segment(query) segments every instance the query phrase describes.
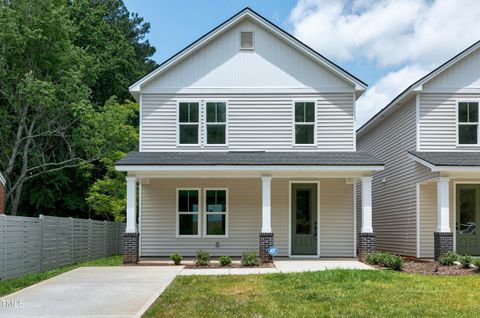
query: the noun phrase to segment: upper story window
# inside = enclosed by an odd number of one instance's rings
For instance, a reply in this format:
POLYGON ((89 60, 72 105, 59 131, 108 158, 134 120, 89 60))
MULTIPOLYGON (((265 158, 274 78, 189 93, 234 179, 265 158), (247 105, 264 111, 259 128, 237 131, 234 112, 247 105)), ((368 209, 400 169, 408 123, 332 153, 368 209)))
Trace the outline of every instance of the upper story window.
POLYGON ((458 102, 458 145, 478 145, 479 116, 479 102, 458 102))
POLYGON ((179 102, 179 144, 198 144, 199 136, 199 102, 179 102))
POLYGON ((315 102, 295 102, 294 107, 294 120, 295 144, 300 145, 313 145, 315 141, 315 102))
POLYGON ((206 143, 215 145, 222 145, 226 144, 226 102, 206 102, 206 143))
POLYGON ((240 37, 240 49, 250 49, 250 50, 254 48, 253 39, 253 32, 241 32, 240 37))

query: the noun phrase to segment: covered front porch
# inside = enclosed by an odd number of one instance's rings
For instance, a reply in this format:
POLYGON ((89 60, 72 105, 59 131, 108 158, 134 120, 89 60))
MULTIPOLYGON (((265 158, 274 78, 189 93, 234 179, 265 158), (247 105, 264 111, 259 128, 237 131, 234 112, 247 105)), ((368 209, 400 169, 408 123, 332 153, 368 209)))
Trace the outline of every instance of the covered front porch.
POLYGON ((181 153, 175 158, 174 154, 157 153, 152 155, 157 159, 131 164, 140 161, 139 156, 144 158, 144 153, 136 153, 117 163, 117 170, 127 171, 127 228, 125 261, 136 262, 138 258, 163 257, 177 252, 189 258, 199 250, 206 250, 213 256, 240 256, 245 252, 256 251, 264 261, 269 261, 268 247, 276 246, 280 257, 357 257, 357 246, 361 253, 374 249, 374 237, 372 225, 371 186, 371 172, 383 169, 383 165, 366 154, 348 155, 349 163, 344 153, 338 153, 332 158, 318 153, 302 154, 294 160, 291 153, 278 153, 276 157, 270 153, 253 153, 227 153, 214 153, 197 155, 181 153), (356 191, 362 194, 361 209, 356 206, 356 191), (139 216, 137 226, 137 183, 139 216), (357 209, 362 211, 357 222, 357 209), (254 157, 257 164, 251 164, 254 157))
POLYGON ((478 226, 480 218, 480 153, 461 152, 451 153, 438 152, 436 153, 412 153, 412 157, 417 161, 430 168, 434 176, 417 184, 417 200, 418 204, 417 227, 417 257, 424 258, 436 258, 447 251, 454 251, 460 254, 480 256, 480 230, 478 226))

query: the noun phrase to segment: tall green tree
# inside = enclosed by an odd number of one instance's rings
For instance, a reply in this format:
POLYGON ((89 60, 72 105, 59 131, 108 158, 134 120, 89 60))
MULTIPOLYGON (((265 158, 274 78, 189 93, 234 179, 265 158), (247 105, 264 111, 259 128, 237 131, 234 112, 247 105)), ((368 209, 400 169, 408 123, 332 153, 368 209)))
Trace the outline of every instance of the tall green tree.
POLYGON ((106 202, 110 195, 114 200, 119 199, 124 188, 123 179, 112 170, 114 159, 120 154, 136 148, 136 138, 132 133, 137 125, 137 113, 131 103, 117 103, 110 100, 113 95, 122 101, 131 98, 128 92, 128 85, 155 67, 155 63, 150 58, 155 50, 144 38, 150 27, 137 15, 129 13, 121 0, 41 0, 14 0, 0 2, 0 168, 7 177, 7 198, 10 211, 13 215, 20 211, 27 215, 45 213, 66 216, 89 216, 91 212, 103 217, 116 215, 119 208, 110 207, 111 213, 101 204, 90 200, 94 193, 102 194, 106 202), (95 122, 97 117, 110 123, 109 130, 95 122), (118 138, 127 131, 129 140, 118 138), (123 130, 125 124, 131 129, 123 130), (119 130, 117 135, 109 133, 119 130))

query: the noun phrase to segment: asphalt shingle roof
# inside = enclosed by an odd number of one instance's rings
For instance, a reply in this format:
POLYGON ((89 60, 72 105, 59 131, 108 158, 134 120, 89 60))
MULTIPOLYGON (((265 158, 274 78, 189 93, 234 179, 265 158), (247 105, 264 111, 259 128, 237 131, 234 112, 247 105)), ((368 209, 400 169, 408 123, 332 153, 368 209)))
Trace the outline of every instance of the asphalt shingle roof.
POLYGON ((116 163, 116 165, 304 165, 333 166, 375 166, 384 165, 383 162, 364 152, 130 152, 123 158, 116 163))
POLYGON ((436 166, 480 166, 480 152, 424 152, 410 151, 409 153, 416 157, 429 163, 436 166))

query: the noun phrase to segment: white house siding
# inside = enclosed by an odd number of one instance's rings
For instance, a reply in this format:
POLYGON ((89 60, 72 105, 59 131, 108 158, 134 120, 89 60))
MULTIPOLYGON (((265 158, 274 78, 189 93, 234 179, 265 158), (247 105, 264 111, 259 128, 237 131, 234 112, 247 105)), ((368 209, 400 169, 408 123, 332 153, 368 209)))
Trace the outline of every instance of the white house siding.
POLYGON ((420 258, 434 258, 434 233, 437 227, 437 187, 436 182, 431 182, 420 185, 419 198, 419 205, 420 211, 419 215, 420 227, 420 258))
MULTIPOLYGON (((383 119, 381 124, 366 132, 357 136, 357 150, 365 151, 377 157, 385 162, 385 171, 375 172, 372 185, 373 195, 373 227, 376 234, 377 249, 386 250, 405 255, 416 256, 416 183, 434 176, 427 168, 408 157, 408 150, 416 150, 416 114, 415 99, 411 99, 387 117, 383 119)), ((361 206, 357 201, 357 207, 361 206)), ((357 210, 361 213, 361 209, 357 210)))
MULTIPOLYGON (((259 234, 261 227, 261 179, 150 179, 148 184, 142 184, 140 222, 140 255, 145 257, 152 256, 167 256, 174 252, 178 252, 185 256, 192 256, 200 249, 207 250, 213 255, 221 255, 240 256, 244 251, 258 251, 259 234), (176 220, 176 189, 185 187, 227 187, 229 191, 229 238, 175 238, 176 220), (215 242, 219 242, 220 246, 216 249, 215 242)), ((351 184, 347 184, 344 179, 320 179, 320 200, 321 209, 320 224, 321 256, 353 256, 353 189, 351 184)), ((288 256, 289 184, 289 179, 274 179, 272 181, 272 227, 275 237, 275 244, 279 250, 279 256, 288 256)))
MULTIPOLYGON (((351 151, 355 150, 354 131, 354 98, 353 93, 324 93, 320 94, 220 94, 211 95, 197 94, 178 95, 142 94, 142 112, 141 151, 190 150, 199 150, 203 151, 228 149, 235 150, 312 150, 335 151, 351 151), (201 139, 199 146, 177 146, 177 100, 181 99, 202 101, 206 98, 215 98, 228 101, 228 147, 209 146, 205 144, 205 140, 201 139), (294 100, 315 100, 317 117, 317 146, 293 146, 293 104, 294 100)), ((200 136, 204 136, 205 127, 201 126, 200 136)))
POLYGON ((250 20, 244 20, 223 33, 218 37, 202 47, 151 82, 142 87, 142 93, 184 93, 194 90, 229 91, 250 89, 261 90, 267 88, 274 89, 278 92, 282 92, 308 89, 324 91, 353 91, 353 85, 347 82, 277 36, 250 20), (240 50, 240 31, 254 31, 254 50, 240 50))
POLYGON ((353 184, 348 184, 345 179, 333 179, 329 180, 321 180, 320 187, 320 257, 350 257, 354 256, 354 237, 355 233, 354 224, 354 197, 353 184))
MULTIPOLYGON (((480 150, 480 146, 457 146, 457 125, 456 121, 457 101, 463 99, 467 100, 472 99, 480 100, 480 87, 479 93, 475 94, 471 93, 467 94, 463 93, 420 93, 419 139, 419 151, 449 151, 453 150, 464 151, 480 150)), ((480 78, 480 71, 476 76, 480 78)))

